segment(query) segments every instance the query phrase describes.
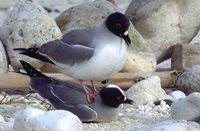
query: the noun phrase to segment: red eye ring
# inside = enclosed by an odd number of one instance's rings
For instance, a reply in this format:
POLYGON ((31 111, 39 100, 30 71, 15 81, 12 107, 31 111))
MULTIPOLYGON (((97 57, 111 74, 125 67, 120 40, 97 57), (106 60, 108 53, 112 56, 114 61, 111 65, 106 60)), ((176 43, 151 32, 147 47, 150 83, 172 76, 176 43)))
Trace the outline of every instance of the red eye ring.
POLYGON ((122 27, 123 26, 119 23, 116 23, 115 26, 116 28, 121 29, 122 27))

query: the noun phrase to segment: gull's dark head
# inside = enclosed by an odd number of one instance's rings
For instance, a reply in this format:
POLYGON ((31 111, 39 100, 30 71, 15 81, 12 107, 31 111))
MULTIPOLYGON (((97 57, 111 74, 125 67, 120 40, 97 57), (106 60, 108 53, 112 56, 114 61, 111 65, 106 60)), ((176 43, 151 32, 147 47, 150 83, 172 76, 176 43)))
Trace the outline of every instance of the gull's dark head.
POLYGON ((102 99, 102 100, 104 103, 105 104, 111 107, 118 108, 120 104, 126 103, 127 104, 132 104, 133 102, 133 101, 125 97, 123 90, 118 87, 118 86, 110 84, 111 85, 109 85, 106 87, 101 89, 99 93, 102 99))
POLYGON ((130 25, 130 22, 128 18, 123 14, 119 12, 115 12, 117 13, 113 13, 108 16, 106 20, 106 25, 109 30, 116 35, 123 38, 127 44, 128 45, 130 45, 131 41, 128 34, 128 29, 130 25))

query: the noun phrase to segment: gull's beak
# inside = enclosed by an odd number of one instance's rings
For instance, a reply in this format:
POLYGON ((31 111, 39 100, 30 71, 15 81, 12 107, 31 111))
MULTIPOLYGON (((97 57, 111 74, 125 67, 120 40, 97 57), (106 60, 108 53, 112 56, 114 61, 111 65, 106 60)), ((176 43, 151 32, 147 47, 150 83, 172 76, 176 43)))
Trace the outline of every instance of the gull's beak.
POLYGON ((126 98, 126 100, 122 103, 129 104, 133 104, 134 103, 133 100, 126 98))
POLYGON ((130 38, 128 34, 128 31, 124 31, 126 32, 122 35, 122 37, 128 46, 129 46, 131 42, 130 38))

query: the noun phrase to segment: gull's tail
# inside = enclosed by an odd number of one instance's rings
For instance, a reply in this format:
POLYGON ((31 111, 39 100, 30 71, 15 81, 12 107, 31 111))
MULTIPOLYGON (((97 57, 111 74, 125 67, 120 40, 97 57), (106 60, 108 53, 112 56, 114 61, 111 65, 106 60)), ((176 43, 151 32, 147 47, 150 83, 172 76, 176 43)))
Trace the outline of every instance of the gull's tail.
POLYGON ((22 51, 18 54, 22 54, 36 59, 46 62, 53 64, 54 64, 51 60, 44 56, 39 54, 38 49, 40 48, 26 48, 28 49, 24 48, 15 48, 12 50, 18 51, 22 51))

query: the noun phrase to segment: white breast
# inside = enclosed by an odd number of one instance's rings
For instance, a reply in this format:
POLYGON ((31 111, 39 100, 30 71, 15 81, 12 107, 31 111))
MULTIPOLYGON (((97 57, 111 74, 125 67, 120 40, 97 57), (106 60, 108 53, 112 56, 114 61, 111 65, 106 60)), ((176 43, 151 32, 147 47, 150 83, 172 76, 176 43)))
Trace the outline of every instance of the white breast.
POLYGON ((119 43, 117 46, 115 42, 115 46, 114 44, 107 44, 96 50, 94 56, 89 61, 85 62, 80 65, 77 65, 72 68, 70 69, 72 70, 66 72, 68 75, 77 79, 84 80, 93 80, 98 79, 109 76, 120 71, 124 65, 126 61, 127 57, 127 48, 125 44, 123 43, 119 43))

